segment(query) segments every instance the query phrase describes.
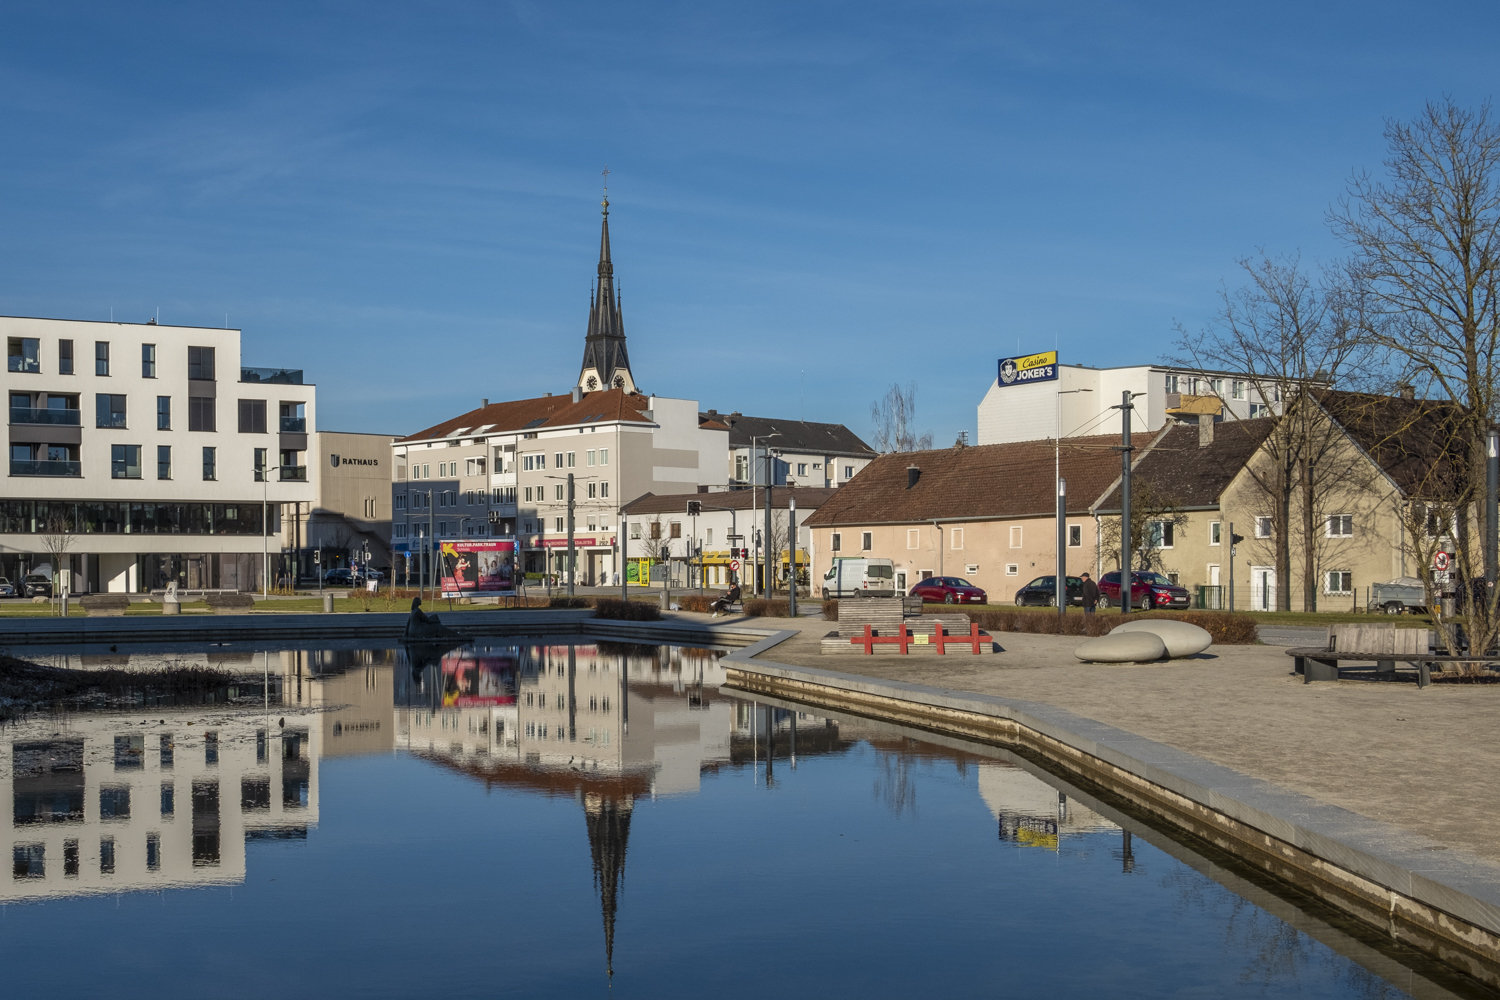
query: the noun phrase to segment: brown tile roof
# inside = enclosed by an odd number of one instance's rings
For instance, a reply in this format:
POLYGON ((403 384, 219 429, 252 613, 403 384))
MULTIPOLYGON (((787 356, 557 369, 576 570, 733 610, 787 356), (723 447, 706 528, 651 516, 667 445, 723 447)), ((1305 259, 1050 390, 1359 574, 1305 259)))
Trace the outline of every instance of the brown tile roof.
MULTIPOLYGON (((1184 509, 1213 507, 1218 505, 1220 496, 1274 428, 1275 418, 1264 417, 1240 421, 1226 421, 1215 424, 1215 440, 1207 446, 1199 447, 1199 429, 1196 425, 1170 424, 1133 468, 1133 481, 1148 480, 1160 488, 1161 495, 1173 498, 1176 504, 1184 509)), ((1119 486, 1117 481, 1098 505, 1098 513, 1118 513, 1121 505, 1119 486)))
MULTIPOLYGON (((753 499, 760 509, 764 509, 765 493, 763 488, 753 491, 749 489, 666 495, 645 494, 628 503, 623 509, 628 514, 685 513, 687 500, 703 501, 705 507, 724 508, 743 511, 751 509, 753 499)), ((810 511, 823 505, 841 490, 834 488, 798 487, 794 489, 779 487, 772 490, 772 509, 787 509, 790 495, 795 495, 799 511, 810 511)))
MULTIPOLYGON (((936 519, 996 519, 1040 516, 1055 512, 1054 445, 1051 440, 1033 441, 882 455, 856 475, 806 521, 811 526, 829 526, 927 522, 936 519), (907 466, 916 465, 921 473, 916 485, 908 489, 907 466)), ((1068 512, 1083 514, 1119 474, 1120 462, 1116 436, 1065 437, 1061 450, 1061 471, 1068 484, 1068 512)))
POLYGON ((462 430, 464 436, 562 426, 601 421, 623 421, 649 423, 643 412, 650 407, 648 397, 615 389, 585 393, 579 403, 573 403, 570 394, 502 402, 478 408, 401 439, 396 443, 442 439, 462 430))
POLYGON ((1316 396, 1324 409, 1403 492, 1412 497, 1446 497, 1462 491, 1467 463, 1460 427, 1461 409, 1455 403, 1329 390, 1316 396))

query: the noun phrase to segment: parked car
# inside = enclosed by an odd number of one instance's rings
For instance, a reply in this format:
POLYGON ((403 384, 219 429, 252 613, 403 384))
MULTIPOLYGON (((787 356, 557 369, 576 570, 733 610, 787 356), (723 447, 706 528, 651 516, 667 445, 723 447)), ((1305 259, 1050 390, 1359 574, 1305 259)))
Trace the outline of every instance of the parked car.
POLYGON ((916 584, 909 592, 910 596, 919 596, 926 603, 967 604, 987 604, 987 593, 963 578, 943 577, 930 577, 916 584))
POLYGON ((5 577, 0 577, 0 597, 17 597, 17 592, 16 587, 5 577))
MULTIPOLYGON (((1056 606, 1056 575, 1037 577, 1016 593, 1015 603, 1019 606, 1035 605, 1056 606)), ((1066 598, 1069 605, 1083 605, 1081 578, 1070 576, 1066 578, 1066 598)))
POLYGON ((847 597, 896 597, 894 564, 891 559, 873 558, 837 558, 822 580, 822 595, 824 599, 847 597))
MULTIPOLYGON (((1132 575, 1131 604, 1133 610, 1150 610, 1154 608, 1184 609, 1190 607, 1190 597, 1186 589, 1172 582, 1162 574, 1150 571, 1135 571, 1132 575)), ((1100 580, 1101 603, 1107 606, 1119 606, 1121 598, 1121 575, 1118 570, 1103 574, 1100 580)))
POLYGON ((22 597, 51 597, 53 592, 52 587, 52 580, 48 577, 38 574, 32 574, 24 577, 22 583, 22 597))
POLYGON ((356 582, 350 568, 334 568, 325 573, 323 582, 325 586, 354 586, 356 582))

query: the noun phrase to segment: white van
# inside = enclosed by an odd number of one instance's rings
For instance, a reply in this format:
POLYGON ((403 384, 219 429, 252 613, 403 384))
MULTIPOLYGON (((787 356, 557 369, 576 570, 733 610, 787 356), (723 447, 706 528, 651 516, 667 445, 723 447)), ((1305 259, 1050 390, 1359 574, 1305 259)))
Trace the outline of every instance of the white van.
POLYGON ((891 559, 873 558, 836 558, 831 569, 823 576, 822 595, 824 599, 844 597, 896 597, 894 564, 891 559))

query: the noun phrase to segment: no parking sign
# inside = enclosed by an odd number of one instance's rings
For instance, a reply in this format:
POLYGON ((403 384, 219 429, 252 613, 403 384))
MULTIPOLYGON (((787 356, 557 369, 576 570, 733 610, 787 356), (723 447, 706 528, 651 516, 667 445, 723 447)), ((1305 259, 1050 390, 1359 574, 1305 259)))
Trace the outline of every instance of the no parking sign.
POLYGON ((1445 551, 1439 551, 1434 554, 1433 563, 1434 569, 1440 572, 1445 572, 1450 568, 1451 562, 1451 554, 1445 551))
POLYGON ((732 571, 736 571, 740 568, 740 564, 738 560, 731 560, 729 563, 729 569, 732 571))

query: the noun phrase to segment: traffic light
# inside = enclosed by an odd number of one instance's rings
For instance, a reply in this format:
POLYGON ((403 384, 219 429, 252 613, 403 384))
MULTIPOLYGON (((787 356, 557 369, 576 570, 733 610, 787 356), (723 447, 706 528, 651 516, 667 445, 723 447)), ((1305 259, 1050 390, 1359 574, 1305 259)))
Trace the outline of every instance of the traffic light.
POLYGON ((314 563, 317 565, 321 565, 322 560, 321 555, 321 548, 317 548, 319 549, 315 549, 314 556, 314 563))
POLYGON ((1243 535, 1235 533, 1231 533, 1230 540, 1232 545, 1236 545, 1245 540, 1243 535))
POLYGON ((686 512, 688 516, 700 516, 702 513, 702 502, 697 500, 688 500, 686 507, 686 512))

